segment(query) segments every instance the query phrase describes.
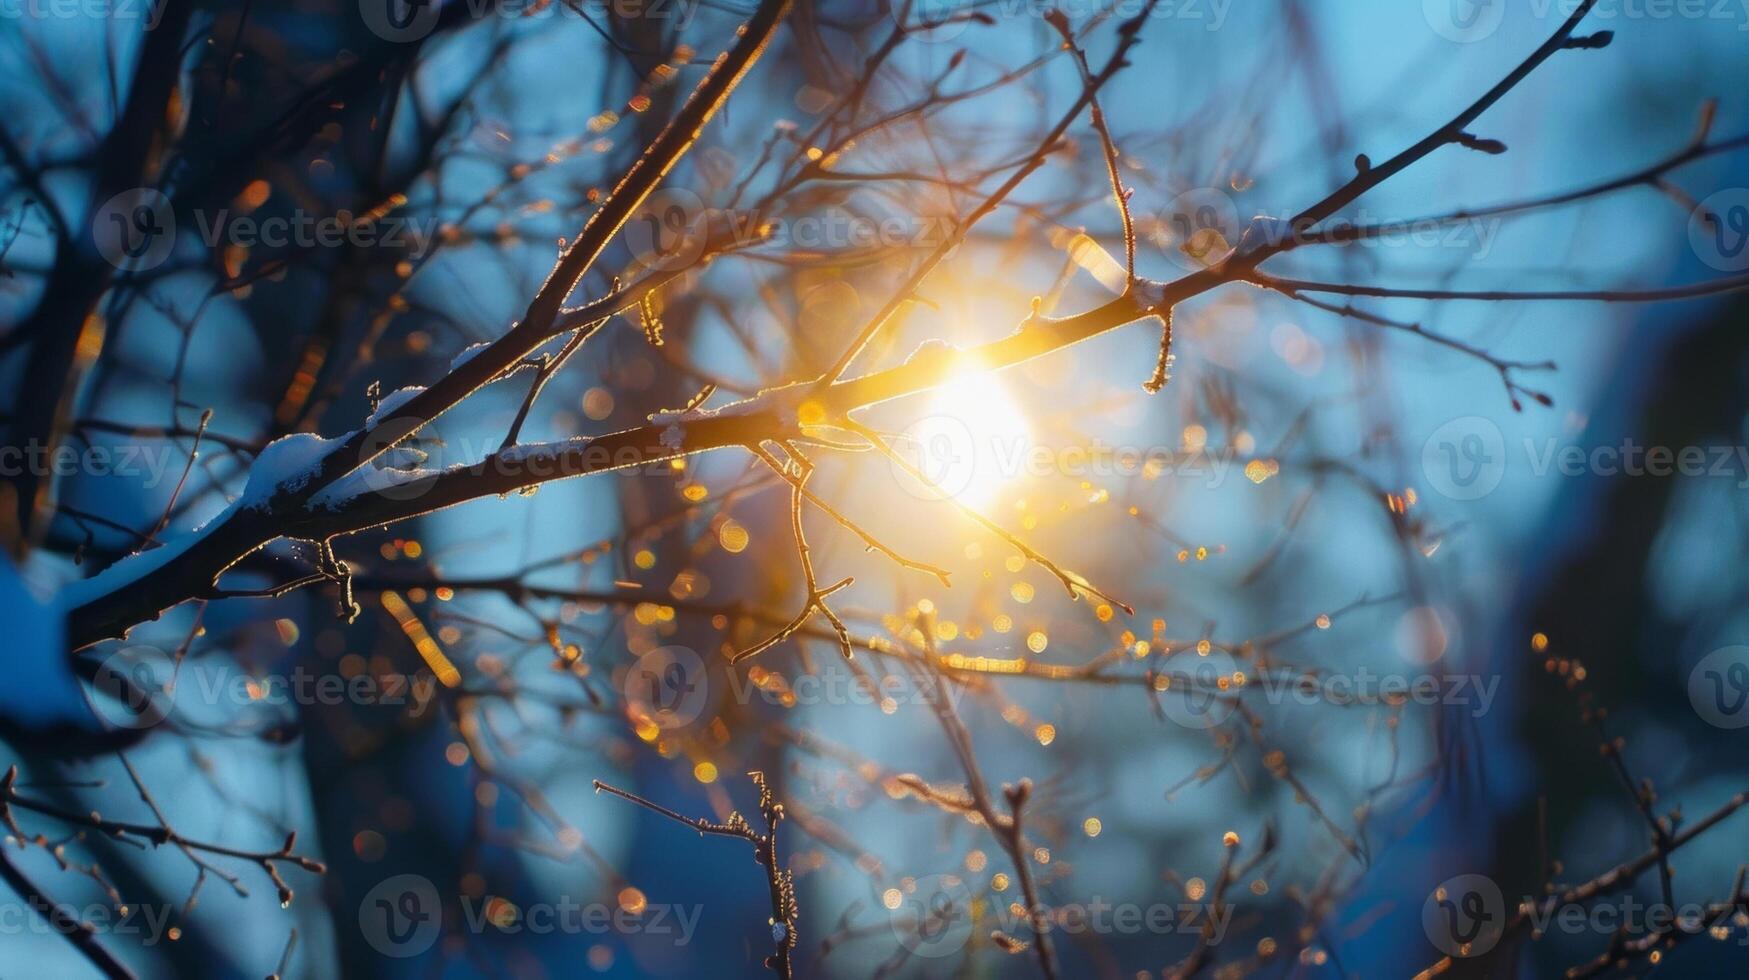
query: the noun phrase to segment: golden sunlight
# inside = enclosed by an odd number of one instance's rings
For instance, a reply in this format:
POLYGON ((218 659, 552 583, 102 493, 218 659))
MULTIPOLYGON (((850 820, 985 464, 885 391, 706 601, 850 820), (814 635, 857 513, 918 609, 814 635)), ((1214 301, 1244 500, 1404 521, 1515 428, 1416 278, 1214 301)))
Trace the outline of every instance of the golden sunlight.
POLYGON ((993 374, 977 373, 964 376, 937 390, 930 405, 930 414, 907 428, 903 444, 910 461, 942 492, 966 505, 979 509, 994 502, 1003 487, 1019 475, 1032 444, 1023 409, 993 374))

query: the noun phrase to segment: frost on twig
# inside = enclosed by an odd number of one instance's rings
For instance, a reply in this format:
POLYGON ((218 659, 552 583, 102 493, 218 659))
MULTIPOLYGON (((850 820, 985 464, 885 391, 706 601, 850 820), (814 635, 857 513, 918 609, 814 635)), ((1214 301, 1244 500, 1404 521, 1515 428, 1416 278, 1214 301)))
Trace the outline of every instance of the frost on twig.
POLYGON ((726 821, 718 822, 700 818, 691 818, 632 793, 611 786, 598 779, 593 781, 595 791, 607 792, 694 829, 702 835, 737 837, 753 845, 756 860, 764 870, 768 881, 771 909, 769 937, 775 951, 766 960, 766 966, 787 980, 793 976, 792 954, 798 942, 797 924, 799 910, 795 895, 793 874, 780 866, 777 848, 777 829, 786 816, 784 805, 776 800, 762 771, 748 773, 759 793, 759 809, 766 826, 764 832, 756 831, 738 811, 731 811, 726 821))

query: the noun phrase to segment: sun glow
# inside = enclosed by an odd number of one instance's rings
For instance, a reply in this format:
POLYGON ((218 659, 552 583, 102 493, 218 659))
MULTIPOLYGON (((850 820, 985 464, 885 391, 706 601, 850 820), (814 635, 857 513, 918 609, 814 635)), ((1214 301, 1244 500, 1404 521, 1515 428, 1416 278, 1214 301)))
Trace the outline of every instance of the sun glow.
POLYGON ((974 373, 957 379, 935 392, 929 414, 905 430, 906 457, 943 492, 969 507, 981 508, 995 501, 1003 488, 1020 474, 1032 442, 1022 408, 991 373, 974 373))

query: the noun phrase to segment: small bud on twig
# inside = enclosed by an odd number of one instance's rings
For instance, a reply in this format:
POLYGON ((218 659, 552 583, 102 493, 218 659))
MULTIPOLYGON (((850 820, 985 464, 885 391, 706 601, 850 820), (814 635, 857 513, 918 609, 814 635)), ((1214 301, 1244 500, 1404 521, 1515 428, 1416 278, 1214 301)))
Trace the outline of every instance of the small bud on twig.
POLYGON ((1498 139, 1482 138, 1468 132, 1460 132, 1455 138, 1455 142, 1469 149, 1492 155, 1504 154, 1507 150, 1507 145, 1498 139))
POLYGON ((1563 48, 1574 50, 1596 50, 1604 48, 1610 45, 1614 37, 1614 32, 1610 30, 1604 30, 1588 35, 1580 35, 1571 37, 1563 44, 1563 48))

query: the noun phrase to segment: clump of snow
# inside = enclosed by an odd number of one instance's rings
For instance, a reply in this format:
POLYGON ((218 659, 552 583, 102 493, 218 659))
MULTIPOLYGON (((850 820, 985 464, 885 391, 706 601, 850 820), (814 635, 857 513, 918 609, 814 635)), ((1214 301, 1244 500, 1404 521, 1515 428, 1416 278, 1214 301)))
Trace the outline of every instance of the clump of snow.
POLYGON ((1139 278, 1132 288, 1139 307, 1147 309, 1158 308, 1165 305, 1168 283, 1164 281, 1139 278))
POLYGON ((433 481, 441 474, 438 470, 423 468, 402 469, 377 466, 370 463, 325 488, 311 499, 308 506, 312 509, 340 510, 356 499, 373 494, 387 494, 399 499, 413 499, 423 494, 429 487, 417 487, 423 481, 433 481))
MULTIPOLYGON (((761 390, 753 396, 712 409, 697 408, 682 412, 662 412, 649 416, 650 421, 656 425, 684 424, 710 418, 741 418, 768 413, 776 417, 780 425, 790 429, 796 425, 801 405, 814 395, 818 384, 812 381, 801 381, 761 390)), ((665 432, 664 445, 668 445, 665 432)), ((679 448, 678 443, 670 448, 679 448)))
POLYGON ((328 440, 311 433, 295 433, 278 439, 264 447, 251 466, 239 506, 246 509, 263 507, 275 494, 300 490, 316 475, 328 453, 352 434, 328 440))
POLYGON ((924 341, 906 357, 904 365, 909 366, 915 362, 939 359, 959 353, 959 348, 943 339, 933 338, 924 341))
POLYGON ((366 428, 378 426, 379 421, 393 416, 395 412, 425 390, 423 386, 407 386, 390 393, 381 400, 366 421, 366 428))
POLYGON ((86 579, 71 582, 63 586, 57 598, 63 609, 73 610, 103 596, 114 594, 128 588, 190 549, 204 537, 223 524, 242 505, 240 500, 188 533, 178 535, 151 549, 137 552, 115 562, 96 575, 86 579))
POLYGON ((1266 214, 1259 214, 1254 217, 1242 232, 1237 250, 1250 250, 1266 247, 1275 247, 1288 240, 1293 235, 1293 224, 1288 218, 1266 214))
POLYGON ((681 411, 667 411, 651 414, 648 418, 653 425, 664 427, 659 440, 662 446, 670 450, 678 450, 683 447, 685 436, 685 425, 713 417, 718 414, 717 410, 697 407, 681 411))
POLYGON ((429 459, 429 455, 418 447, 402 445, 387 450, 375 459, 324 488, 310 499, 309 507, 336 511, 353 499, 367 494, 398 490, 420 481, 436 477, 438 471, 419 466, 429 459))
POLYGON ((0 672, 4 672, 4 682, 0 684, 0 715, 20 726, 37 729, 61 725, 75 725, 95 731, 95 719, 74 676, 65 642, 65 610, 58 604, 40 599, 20 576, 7 556, 0 555, 0 622, 5 624, 6 637, 0 643, 0 672))
POLYGON ((485 461, 484 465, 490 466, 494 462, 510 465, 525 464, 532 460, 556 459, 565 453, 584 449, 593 439, 588 436, 574 436, 564 440, 553 442, 524 443, 501 450, 485 461))
MULTIPOLYGON (((718 414, 718 410, 697 407, 681 411, 664 411, 651 414, 647 417, 651 423, 657 425, 685 424, 713 417, 718 414)), ((735 404, 746 404, 743 402, 735 404)))
POLYGON ((481 352, 490 346, 490 342, 480 342, 469 346, 456 355, 449 364, 449 371, 453 372, 466 364, 481 352))

